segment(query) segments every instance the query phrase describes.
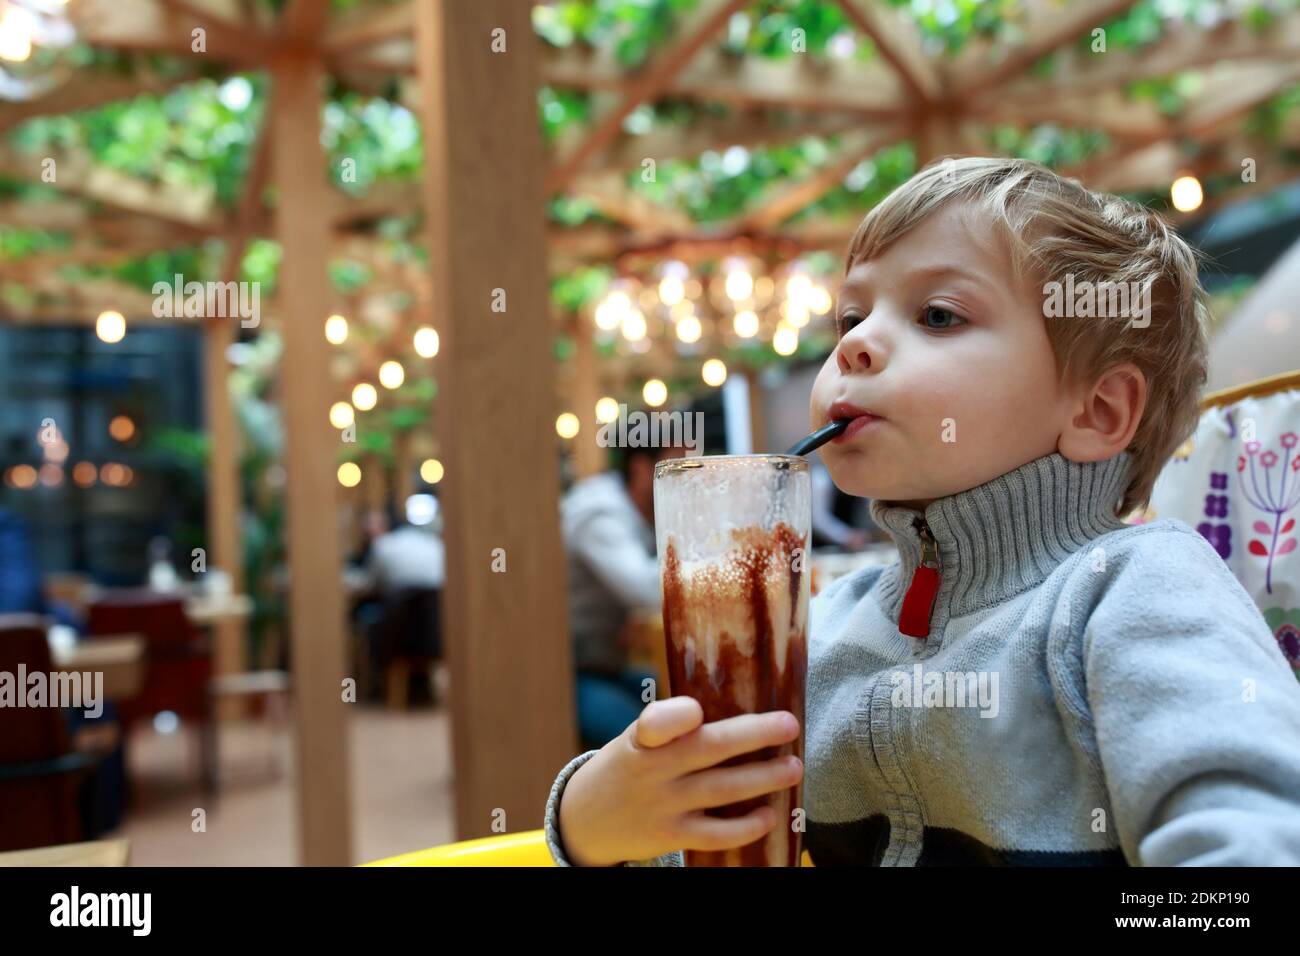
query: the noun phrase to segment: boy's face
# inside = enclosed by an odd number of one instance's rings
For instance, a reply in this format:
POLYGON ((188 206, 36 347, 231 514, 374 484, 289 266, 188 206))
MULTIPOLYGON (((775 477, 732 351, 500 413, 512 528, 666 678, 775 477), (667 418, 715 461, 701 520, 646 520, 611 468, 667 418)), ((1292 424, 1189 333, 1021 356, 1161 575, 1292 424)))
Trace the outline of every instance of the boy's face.
POLYGON ((1014 274, 1000 238, 973 207, 953 203, 930 217, 875 259, 856 264, 846 278, 835 311, 839 341, 821 369, 812 392, 810 414, 814 429, 841 415, 831 413, 833 403, 844 402, 880 417, 858 424, 820 451, 835 484, 847 493, 922 509, 932 500, 976 486, 1053 451, 1071 412, 1069 397, 1058 381, 1053 351, 1046 333, 1041 294, 1032 281, 1014 274))

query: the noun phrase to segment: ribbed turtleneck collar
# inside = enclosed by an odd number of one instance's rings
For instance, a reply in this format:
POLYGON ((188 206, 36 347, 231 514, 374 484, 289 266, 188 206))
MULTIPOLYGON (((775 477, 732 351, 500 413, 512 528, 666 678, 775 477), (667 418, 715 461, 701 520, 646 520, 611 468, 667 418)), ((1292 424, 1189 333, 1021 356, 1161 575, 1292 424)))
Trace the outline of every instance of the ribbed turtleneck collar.
MULTIPOLYGON (((1025 464, 986 483, 934 501, 924 510, 924 518, 937 544, 941 569, 940 585, 931 619, 933 627, 950 618, 1004 600, 1041 582, 1063 559, 1103 533, 1125 526, 1116 514, 1131 474, 1133 459, 1128 451, 1101 462, 1074 462, 1055 452, 1025 464)), ((890 534, 899 550, 899 561, 882 574, 877 591, 884 611, 897 623, 903 596, 921 557, 921 536, 915 522, 923 512, 873 499, 869 508, 874 522, 890 534)))

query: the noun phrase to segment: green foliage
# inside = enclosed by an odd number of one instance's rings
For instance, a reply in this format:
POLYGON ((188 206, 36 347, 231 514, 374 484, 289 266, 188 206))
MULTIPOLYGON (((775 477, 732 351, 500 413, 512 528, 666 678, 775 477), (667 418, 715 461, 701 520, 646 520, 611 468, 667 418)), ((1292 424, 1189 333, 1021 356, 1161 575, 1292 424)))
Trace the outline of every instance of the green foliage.
POLYGON ((365 97, 350 91, 326 103, 323 115, 322 141, 326 149, 331 180, 341 190, 356 195, 364 195, 379 180, 406 180, 418 178, 422 164, 422 146, 419 126, 413 114, 403 106, 378 97, 365 97))
POLYGON ((569 312, 578 311, 598 298, 604 291, 613 276, 613 271, 608 265, 599 265, 580 269, 570 274, 555 276, 551 282, 551 299, 562 309, 569 312))

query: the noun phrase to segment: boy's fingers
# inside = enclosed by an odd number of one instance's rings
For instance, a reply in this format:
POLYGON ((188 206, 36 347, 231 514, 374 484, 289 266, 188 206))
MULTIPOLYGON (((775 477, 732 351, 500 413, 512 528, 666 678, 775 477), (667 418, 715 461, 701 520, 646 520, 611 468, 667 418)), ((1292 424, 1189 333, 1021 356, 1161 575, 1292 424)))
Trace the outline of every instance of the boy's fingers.
POLYGON ((711 767, 731 758, 769 747, 779 746, 794 740, 799 736, 800 728, 797 719, 787 710, 754 715, 743 715, 705 724, 681 744, 680 765, 684 773, 711 767))
POLYGON ((803 773, 803 763, 791 754, 763 761, 758 761, 734 767, 707 769, 691 774, 680 781, 677 796, 683 810, 698 810, 718 807, 788 789, 798 783, 803 773))
POLYGON ((703 722, 703 709, 697 701, 689 697, 674 697, 665 700, 652 702, 641 712, 634 724, 633 740, 637 746, 653 749, 664 745, 698 728, 703 722))
POLYGON ((744 846, 756 841, 772 830, 778 824, 776 812, 771 806, 763 805, 740 817, 726 818, 714 817, 701 814, 691 814, 684 819, 681 829, 681 846, 686 849, 703 850, 724 850, 744 846))

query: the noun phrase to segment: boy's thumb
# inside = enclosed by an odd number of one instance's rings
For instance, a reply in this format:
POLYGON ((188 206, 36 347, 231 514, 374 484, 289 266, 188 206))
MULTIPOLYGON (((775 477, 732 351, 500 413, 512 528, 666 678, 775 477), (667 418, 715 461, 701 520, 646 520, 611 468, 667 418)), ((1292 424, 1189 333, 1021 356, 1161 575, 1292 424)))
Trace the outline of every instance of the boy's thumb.
POLYGON ((635 741, 638 746, 649 748, 662 746, 699 727, 703 721, 703 710, 699 703, 691 697, 679 696, 660 701, 653 702, 643 709, 635 724, 635 741))

